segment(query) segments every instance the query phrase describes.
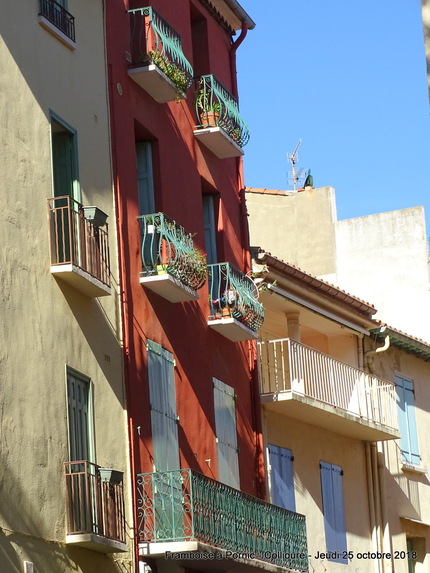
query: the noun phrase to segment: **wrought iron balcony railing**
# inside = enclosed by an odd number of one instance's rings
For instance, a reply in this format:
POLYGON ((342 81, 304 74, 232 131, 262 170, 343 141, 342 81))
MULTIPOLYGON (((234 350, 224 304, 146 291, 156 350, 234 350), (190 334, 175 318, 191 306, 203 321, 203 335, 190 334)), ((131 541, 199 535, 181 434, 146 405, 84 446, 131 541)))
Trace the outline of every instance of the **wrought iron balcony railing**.
POLYGON ((208 265, 209 288, 210 304, 210 320, 232 317, 251 330, 255 332, 262 326, 264 319, 264 312, 262 304, 258 300, 258 291, 252 279, 240 271, 229 262, 208 265))
POLYGON ((129 10, 131 25, 131 49, 132 65, 144 65, 155 64, 172 82, 178 90, 179 94, 183 96, 191 84, 193 76, 193 69, 183 53, 181 38, 171 26, 151 7, 129 10))
POLYGON ((54 0, 40 0, 40 13, 39 15, 44 17, 69 38, 70 40, 75 41, 75 18, 59 3, 54 0))
POLYGON ((94 464, 87 461, 65 462, 65 475, 67 502, 67 535, 87 534, 94 534, 126 544, 126 529, 123 488, 122 479, 115 481, 103 478, 101 468, 94 464))
POLYGON ((167 273, 177 279, 183 284, 195 291, 201 288, 206 283, 206 262, 204 254, 195 248, 192 235, 180 225, 161 212, 147 215, 140 216, 142 244, 141 248, 142 262, 142 276, 152 276, 167 273))
POLYGON ((289 391, 308 397, 363 419, 385 426, 398 431, 396 396, 394 384, 334 359, 329 356, 291 339, 258 342, 260 377, 260 389, 262 394, 278 394, 289 391))
POLYGON ((196 100, 196 109, 197 117, 200 118, 200 124, 195 127, 199 128, 216 127, 221 127, 234 142, 241 148, 249 141, 250 136, 249 129, 239 113, 238 104, 236 100, 230 92, 212 75, 205 75, 200 78, 196 100))
POLYGON ((110 287, 110 271, 109 252, 108 231, 106 222, 104 230, 92 220, 85 216, 85 208, 79 203, 69 196, 53 197, 48 200, 50 234, 51 244, 51 265, 73 265, 81 269, 107 286, 110 287))
POLYGON ((205 476, 190 469, 143 474, 137 475, 138 533, 139 541, 151 543, 196 540, 223 550, 245 553, 254 553, 256 559, 269 562, 278 566, 303 571, 308 571, 306 529, 305 516, 270 504, 205 476))

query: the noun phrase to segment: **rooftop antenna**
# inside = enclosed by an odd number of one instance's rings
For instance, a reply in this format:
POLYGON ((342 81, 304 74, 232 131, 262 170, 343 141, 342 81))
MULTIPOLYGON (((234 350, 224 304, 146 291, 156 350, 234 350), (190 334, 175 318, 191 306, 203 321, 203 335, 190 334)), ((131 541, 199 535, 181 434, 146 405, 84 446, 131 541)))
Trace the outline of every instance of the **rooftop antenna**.
POLYGON ((303 177, 303 169, 296 170, 296 166, 298 161, 298 151, 302 141, 300 138, 292 154, 287 154, 287 158, 290 162, 292 166, 292 171, 288 171, 288 183, 294 187, 294 191, 296 193, 299 180, 303 177))

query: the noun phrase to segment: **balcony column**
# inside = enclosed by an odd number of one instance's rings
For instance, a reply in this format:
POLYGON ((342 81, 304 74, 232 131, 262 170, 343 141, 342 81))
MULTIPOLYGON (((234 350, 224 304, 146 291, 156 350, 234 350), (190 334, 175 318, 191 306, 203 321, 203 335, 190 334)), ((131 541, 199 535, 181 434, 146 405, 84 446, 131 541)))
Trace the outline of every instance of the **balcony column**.
POLYGON ((301 338, 300 337, 300 332, 299 313, 286 313, 287 323, 288 337, 293 340, 300 342, 301 338))

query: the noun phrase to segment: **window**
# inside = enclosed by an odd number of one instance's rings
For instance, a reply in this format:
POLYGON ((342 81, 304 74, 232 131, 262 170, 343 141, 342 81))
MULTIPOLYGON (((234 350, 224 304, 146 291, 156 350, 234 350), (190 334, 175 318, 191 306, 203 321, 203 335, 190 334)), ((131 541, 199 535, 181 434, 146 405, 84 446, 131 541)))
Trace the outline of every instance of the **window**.
POLYGON ((153 178, 152 155, 152 146, 149 141, 136 143, 137 178, 138 180, 138 199, 139 215, 151 214, 155 212, 154 185, 153 178))
POLYGON ((415 465, 420 465, 420 458, 418 444, 418 439, 415 415, 415 400, 413 382, 399 376, 395 376, 395 380, 397 395, 399 426, 401 434, 400 443, 400 447, 403 460, 415 465))
POLYGON ((204 227, 205 245, 207 257, 206 256, 207 264, 214 264, 218 262, 217 253, 216 235, 217 233, 215 210, 215 200, 213 195, 203 195, 203 211, 204 227))
POLYGON ((341 563, 347 563, 348 560, 342 558, 342 553, 347 550, 346 535, 343 495, 343 471, 339 466, 321 461, 320 468, 324 522, 327 552, 336 553, 335 557, 328 560, 341 563))
POLYGON ((67 370, 67 391, 68 407, 69 461, 94 461, 94 429, 90 379, 68 367, 67 370))
POLYGON ((77 145, 77 132, 71 127, 57 117, 51 114, 51 129, 52 151, 53 176, 54 192, 54 197, 69 196, 79 202, 81 201, 81 196, 79 182, 77 145))
POLYGON ((171 353, 155 342, 147 340, 148 368, 152 435, 154 472, 179 469, 178 420, 176 410, 176 400, 174 378, 174 359, 171 353))
POLYGON ((294 489, 293 466, 293 458, 291 450, 274 445, 268 443, 268 450, 270 474, 271 499, 273 504, 292 511, 296 511, 294 489))
POLYGON ((214 392, 215 422, 215 427, 217 444, 218 462, 218 475, 219 481, 237 489, 241 488, 240 487, 238 461, 238 450, 236 425, 235 396, 234 389, 226 384, 214 378, 213 380, 214 392))
POLYGON ((62 42, 71 49, 74 49, 75 45, 75 18, 67 11, 68 5, 67 0, 40 0, 39 22, 44 28, 48 30, 62 42))

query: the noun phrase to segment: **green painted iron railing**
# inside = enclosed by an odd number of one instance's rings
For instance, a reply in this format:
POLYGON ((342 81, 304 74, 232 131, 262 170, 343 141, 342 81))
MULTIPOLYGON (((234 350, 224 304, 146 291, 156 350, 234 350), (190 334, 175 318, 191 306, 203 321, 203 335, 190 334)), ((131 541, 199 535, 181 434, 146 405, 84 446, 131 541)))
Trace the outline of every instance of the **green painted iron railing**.
POLYGON ((166 542, 196 540, 230 552, 253 553, 257 559, 295 570, 308 571, 306 529, 305 516, 270 504, 189 469, 142 474, 137 475, 138 533, 139 540, 147 542, 166 542))
POLYGON ((252 279, 240 271, 230 263, 219 263, 217 264, 208 265, 210 312, 209 320, 232 317, 239 321, 250 329, 256 331, 262 326, 264 319, 264 312, 262 304, 258 300, 258 291, 252 279))
POLYGON ((239 113, 238 104, 236 100, 230 92, 212 75, 206 75, 199 78, 198 89, 196 99, 196 111, 197 115, 200 119, 200 124, 196 126, 197 128, 216 127, 221 127, 236 144, 242 147, 249 141, 250 136, 249 129, 239 113))
POLYGON ((156 213, 139 216, 142 241, 141 247, 142 263, 142 276, 149 276, 167 273, 179 280, 194 291, 199 289, 206 283, 206 264, 205 255, 195 248, 192 235, 180 225, 162 213, 156 213))
POLYGON ((131 53, 133 65, 143 65, 154 64, 176 85, 180 95, 184 95, 191 84, 193 76, 193 68, 183 53, 181 39, 174 29, 151 7, 129 10, 131 25, 131 53))

